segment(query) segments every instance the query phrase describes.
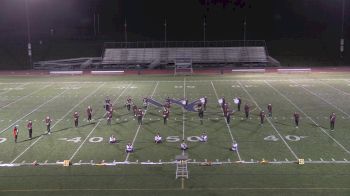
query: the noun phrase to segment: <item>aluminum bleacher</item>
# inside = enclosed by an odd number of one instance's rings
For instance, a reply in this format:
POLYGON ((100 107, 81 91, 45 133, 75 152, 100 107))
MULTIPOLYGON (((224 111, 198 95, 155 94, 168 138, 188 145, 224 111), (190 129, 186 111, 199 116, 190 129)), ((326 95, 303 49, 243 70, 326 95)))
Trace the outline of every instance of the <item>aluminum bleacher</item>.
POLYGON ((261 40, 249 40, 245 41, 210 41, 202 42, 203 41, 182 42, 105 42, 102 57, 88 57, 71 59, 67 59, 44 61, 34 63, 34 69, 45 70, 84 70, 88 69, 93 70, 121 70, 137 68, 145 68, 152 69, 158 66, 169 68, 175 67, 176 59, 191 59, 191 63, 194 67, 207 67, 221 65, 230 65, 250 66, 264 66, 268 64, 270 58, 267 51, 265 41, 261 40))
POLYGON ((143 65, 151 64, 153 62, 158 61, 162 64, 166 64, 173 63, 178 58, 188 58, 192 59, 193 65, 200 64, 238 64, 236 63, 245 64, 255 64, 264 65, 268 63, 267 53, 265 47, 259 46, 252 47, 251 45, 247 47, 197 47, 189 48, 185 47, 165 48, 106 48, 102 60, 102 65, 132 65, 136 64, 143 65))

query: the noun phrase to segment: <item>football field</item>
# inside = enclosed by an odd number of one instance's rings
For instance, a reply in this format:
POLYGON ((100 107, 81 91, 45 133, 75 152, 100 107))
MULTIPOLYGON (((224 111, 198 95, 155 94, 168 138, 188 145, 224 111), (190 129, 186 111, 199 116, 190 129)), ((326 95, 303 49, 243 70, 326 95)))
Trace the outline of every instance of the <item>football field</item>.
POLYGON ((0 167, 0 195, 17 195, 22 192, 26 195, 116 195, 120 194, 137 195, 173 195, 181 193, 187 195, 226 195, 234 193, 241 195, 323 195, 350 195, 350 133, 350 75, 337 73, 310 73, 308 74, 257 74, 198 76, 120 76, 92 77, 88 76, 68 77, 0 77, 0 167), (180 104, 172 103, 168 123, 163 125, 162 108, 152 104, 144 111, 143 124, 139 125, 135 116, 125 108, 126 99, 130 96, 138 107, 143 107, 143 97, 148 97, 156 102, 164 104, 167 97, 180 101, 187 97, 190 106, 205 96, 209 99, 202 125, 196 112, 180 104), (189 179, 175 179, 176 162, 175 155, 188 154, 189 179), (230 108, 235 111, 228 124, 217 101, 224 96, 230 108), (114 111, 111 125, 107 125, 105 117, 104 101, 107 96, 112 100, 114 111), (260 111, 267 111, 267 104, 273 104, 272 118, 266 115, 264 123, 260 124, 260 111), (51 126, 51 134, 47 134, 44 119, 49 115, 52 120, 51 126), (86 118, 86 108, 90 105, 93 109, 93 120, 89 123, 86 118), (33 120, 33 138, 28 140, 27 122, 33 120), (335 130, 330 129, 330 115, 334 111, 336 115, 335 130), (80 115, 78 128, 74 127, 73 114, 77 110, 80 115), (16 124, 19 128, 18 140, 15 144, 12 130, 16 124), (242 100, 241 111, 237 111, 237 106, 232 100, 239 96, 242 100), (136 150, 132 153, 125 153, 125 145, 130 142, 136 150), (299 127, 295 127, 293 115, 297 111, 300 115, 299 127), (154 144, 154 136, 159 132, 164 143, 154 144), (183 139, 190 148, 185 152, 179 149, 183 139), (208 142, 200 142, 199 137, 204 131, 208 136, 208 142), (246 103, 250 106, 249 119, 245 118, 244 107, 246 103), (110 145, 108 141, 111 135, 115 136, 118 142, 110 145), (229 151, 233 142, 238 144, 238 151, 229 151), (72 166, 63 167, 63 160, 71 160, 72 166), (296 164, 299 159, 304 159, 305 165, 296 164))

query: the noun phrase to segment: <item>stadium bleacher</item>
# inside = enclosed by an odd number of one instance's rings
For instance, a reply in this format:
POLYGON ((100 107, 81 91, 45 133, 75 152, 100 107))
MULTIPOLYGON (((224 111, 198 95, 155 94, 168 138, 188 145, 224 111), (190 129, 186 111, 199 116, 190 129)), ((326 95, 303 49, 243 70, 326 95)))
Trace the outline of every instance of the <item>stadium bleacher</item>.
POLYGON ((220 47, 202 48, 199 47, 195 48, 124 48, 106 48, 102 60, 102 65, 108 65, 112 64, 116 65, 149 64, 156 61, 162 64, 168 64, 169 62, 173 62, 178 58, 191 58, 194 65, 195 64, 206 64, 229 63, 252 63, 256 64, 265 65, 268 61, 266 52, 264 47, 220 47))
POLYGON ((266 48, 265 42, 257 40, 244 42, 240 41, 227 41, 197 42, 149 42, 105 43, 102 57, 89 57, 36 62, 33 69, 46 70, 84 70, 88 69, 97 70, 118 70, 143 68, 152 69, 162 66, 164 68, 174 68, 176 59, 190 59, 194 68, 199 67, 225 66, 262 67, 267 65, 271 61, 266 48))

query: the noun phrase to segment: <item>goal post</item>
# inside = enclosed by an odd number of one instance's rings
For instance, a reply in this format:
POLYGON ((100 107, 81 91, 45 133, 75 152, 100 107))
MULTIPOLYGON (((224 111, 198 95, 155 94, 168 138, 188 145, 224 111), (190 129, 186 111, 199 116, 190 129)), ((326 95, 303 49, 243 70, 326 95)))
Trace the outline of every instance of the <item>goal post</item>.
POLYGON ((174 75, 192 75, 193 71, 192 63, 192 59, 190 58, 176 58, 174 61, 175 68, 174 73, 174 75))

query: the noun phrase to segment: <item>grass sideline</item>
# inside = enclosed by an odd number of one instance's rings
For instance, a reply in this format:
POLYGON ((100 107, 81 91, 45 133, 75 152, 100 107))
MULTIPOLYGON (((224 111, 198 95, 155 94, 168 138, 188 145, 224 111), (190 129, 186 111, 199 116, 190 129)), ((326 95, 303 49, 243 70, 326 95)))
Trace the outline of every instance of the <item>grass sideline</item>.
POLYGON ((349 181, 350 148, 348 131, 350 114, 349 94, 349 74, 339 73, 283 74, 250 74, 215 76, 197 76, 183 77, 156 76, 104 77, 81 76, 77 77, 15 77, 1 77, 0 82, 0 148, 0 162, 5 163, 29 164, 35 161, 53 163, 72 158, 73 163, 93 163, 130 161, 134 164, 110 166, 38 166, 0 167, 0 195, 17 195, 23 193, 27 195, 126 195, 212 195, 339 195, 349 195, 350 191, 349 181), (177 105, 172 105, 169 123, 164 127, 158 108, 151 106, 146 113, 143 126, 139 127, 132 116, 123 106, 127 96, 132 96, 136 104, 141 106, 143 96, 152 95, 156 100, 163 101, 168 96, 181 99, 185 94, 190 102, 204 96, 208 96, 209 104, 205 117, 204 126, 200 124, 196 113, 186 111, 177 105), (175 164, 149 165, 142 165, 141 162, 165 163, 173 161, 175 155, 181 154, 178 139, 186 138, 190 148, 188 153, 192 163, 189 166, 190 180, 175 180, 175 164), (221 110, 217 105, 217 97, 225 96, 233 109, 232 98, 238 96, 251 105, 252 111, 250 119, 245 120, 242 112, 235 113, 228 128, 225 123, 221 110), (107 126, 103 118, 104 112, 102 105, 104 98, 108 95, 117 104, 112 126, 107 126), (273 117, 260 126, 258 116, 259 108, 266 110, 267 103, 273 104, 273 117), (45 127, 41 121, 47 114, 51 114, 56 124, 50 136, 44 134, 45 127), (27 140, 25 126, 28 119, 34 120, 34 140, 27 140), (86 105, 93 105, 95 120, 91 123, 84 122, 86 105), (11 124, 20 124, 19 143, 15 144, 12 139, 11 124), (328 118, 331 111, 337 112, 336 131, 330 131, 328 118), (73 128, 71 113, 76 110, 81 114, 80 128, 73 128), (152 141, 154 135, 158 131, 169 140, 160 145, 155 145, 152 141), (240 157, 228 150, 232 142, 230 132, 239 145, 240 157), (293 111, 298 111, 301 115, 300 128, 296 129, 291 118, 293 111), (136 152, 128 156, 124 152, 125 143, 134 141, 136 152), (206 144, 196 142, 196 137, 205 130, 209 136, 209 140, 206 144), (121 141, 116 145, 108 145, 107 138, 114 133, 121 141), (229 162, 222 165, 200 166, 200 162, 229 162), (295 155, 299 158, 304 158, 307 165, 297 165, 295 155), (261 160, 266 160, 275 164, 260 164, 261 160), (236 163, 242 158, 246 163, 236 163))

